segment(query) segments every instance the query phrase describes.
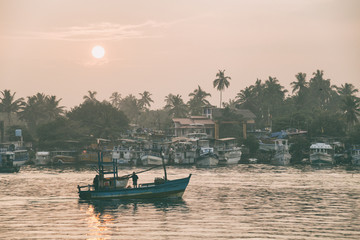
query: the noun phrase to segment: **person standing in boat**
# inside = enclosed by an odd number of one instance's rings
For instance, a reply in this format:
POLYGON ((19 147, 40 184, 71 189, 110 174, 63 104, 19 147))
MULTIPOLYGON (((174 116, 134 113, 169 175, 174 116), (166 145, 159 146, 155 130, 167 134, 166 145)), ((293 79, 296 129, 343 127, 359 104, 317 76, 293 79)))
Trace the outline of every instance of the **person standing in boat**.
POLYGON ((100 176, 96 175, 93 181, 93 183, 95 190, 98 190, 99 182, 99 177, 100 176))
POLYGON ((134 173, 136 172, 133 172, 132 177, 133 184, 134 188, 137 188, 137 184, 138 176, 134 173))

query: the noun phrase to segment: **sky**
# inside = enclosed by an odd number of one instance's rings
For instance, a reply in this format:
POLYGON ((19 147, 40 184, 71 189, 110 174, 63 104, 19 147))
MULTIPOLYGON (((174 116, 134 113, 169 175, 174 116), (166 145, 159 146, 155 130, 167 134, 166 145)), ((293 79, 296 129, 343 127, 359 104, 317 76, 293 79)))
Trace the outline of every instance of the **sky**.
POLYGON ((295 75, 300 72, 306 73, 308 81, 317 69, 324 71, 324 77, 334 85, 350 83, 360 90, 360 1, 356 0, 180 0, 136 0, 132 1, 112 0, 103 1, 97 0, 0 0, 0 91, 8 89, 16 93, 15 98, 31 96, 39 92, 61 98, 60 104, 69 109, 82 103, 89 90, 97 92, 96 99, 107 101, 113 92, 119 92, 123 98, 130 94, 140 98, 139 92, 149 91, 154 102, 151 109, 159 109, 165 105, 164 98, 169 94, 180 94, 186 103, 189 99, 188 95, 199 87, 211 94, 210 103, 219 106, 220 93, 212 86, 218 70, 225 70, 225 75, 231 77, 230 86, 223 93, 223 101, 234 99, 241 90, 255 83, 256 79, 267 80, 269 76, 274 77, 291 93, 290 83, 296 80, 295 75), (105 49, 105 57, 98 59, 93 57, 91 51, 97 44, 105 49))

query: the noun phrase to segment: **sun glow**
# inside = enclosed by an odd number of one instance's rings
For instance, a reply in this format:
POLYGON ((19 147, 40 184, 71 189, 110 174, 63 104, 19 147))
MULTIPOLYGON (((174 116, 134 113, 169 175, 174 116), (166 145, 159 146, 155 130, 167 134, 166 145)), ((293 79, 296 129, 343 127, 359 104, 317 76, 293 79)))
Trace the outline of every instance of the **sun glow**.
POLYGON ((95 58, 100 59, 104 57, 105 53, 105 49, 101 46, 97 45, 99 46, 94 46, 92 49, 92 56, 95 58))

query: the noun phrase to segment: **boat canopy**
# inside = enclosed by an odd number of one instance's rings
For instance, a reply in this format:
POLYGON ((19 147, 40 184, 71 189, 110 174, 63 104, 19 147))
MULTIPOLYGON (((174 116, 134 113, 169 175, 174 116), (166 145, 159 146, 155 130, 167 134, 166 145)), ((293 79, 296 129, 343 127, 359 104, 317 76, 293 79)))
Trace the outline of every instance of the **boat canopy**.
POLYGON ((316 144, 312 144, 310 147, 310 149, 332 149, 332 148, 329 144, 321 143, 314 143, 316 144))

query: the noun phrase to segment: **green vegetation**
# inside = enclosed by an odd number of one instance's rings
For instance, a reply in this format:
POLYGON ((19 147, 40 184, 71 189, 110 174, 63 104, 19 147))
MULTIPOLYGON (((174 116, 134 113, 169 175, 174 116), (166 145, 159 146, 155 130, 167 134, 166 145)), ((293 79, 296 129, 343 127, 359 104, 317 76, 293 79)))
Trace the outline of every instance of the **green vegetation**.
MULTIPOLYGON (((122 98, 121 93, 115 92, 106 100, 101 102, 96 99, 97 91, 90 91, 83 98, 84 102, 69 111, 64 111, 64 107, 60 105, 61 99, 41 93, 24 98, 16 98, 16 94, 7 89, 0 92, 0 110, 7 118, 6 126, 12 126, 5 129, 1 129, 3 134, 14 130, 13 117, 15 113, 25 126, 15 126, 22 128, 27 135, 26 139, 32 139, 34 146, 44 149, 57 147, 62 144, 72 142, 74 147, 76 141, 83 145, 94 142, 96 138, 117 139, 129 129, 129 124, 145 128, 167 131, 172 127, 171 119, 193 115, 202 115, 202 106, 210 104, 208 98, 212 96, 199 86, 188 94, 189 100, 186 104, 181 95, 169 93, 164 99, 165 103, 163 109, 149 110, 153 101, 150 92, 146 91, 139 93, 139 97, 131 94, 122 98)), ((325 78, 323 70, 316 70, 308 81, 305 73, 299 73, 294 76, 294 80, 291 84, 291 92, 285 89, 277 78, 270 76, 264 81, 257 79, 253 85, 247 86, 238 92, 235 98, 226 103, 222 102, 222 91, 229 87, 231 78, 225 75, 225 70, 219 70, 213 83, 213 87, 220 91, 220 105, 224 107, 221 121, 238 121, 242 120, 230 110, 236 108, 248 109, 256 115, 255 127, 259 129, 271 128, 273 132, 290 128, 294 128, 308 131, 307 138, 326 137, 336 138, 349 144, 360 144, 360 125, 358 120, 360 109, 360 99, 356 95, 359 91, 351 84, 346 83, 340 86, 331 85, 331 80, 325 78)), ((242 143, 242 125, 235 123, 220 126, 220 137, 236 137, 242 143)), ((308 146, 308 139, 294 139, 295 143, 292 150, 300 155, 305 153, 299 152, 303 146, 308 146)), ((252 152, 256 149, 256 145, 252 139, 247 139, 246 143, 252 152)), ((7 140, 11 140, 8 136, 7 140)))

